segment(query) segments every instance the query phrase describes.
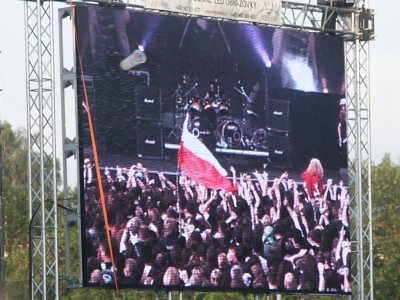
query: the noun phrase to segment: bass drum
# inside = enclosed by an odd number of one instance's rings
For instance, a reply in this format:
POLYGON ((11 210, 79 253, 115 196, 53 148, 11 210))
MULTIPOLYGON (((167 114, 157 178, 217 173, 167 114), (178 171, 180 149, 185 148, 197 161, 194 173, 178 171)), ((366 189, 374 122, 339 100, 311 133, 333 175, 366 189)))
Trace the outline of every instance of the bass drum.
POLYGON ((190 133, 191 133, 197 138, 204 136, 212 135, 212 132, 211 127, 207 120, 203 117, 195 117, 190 123, 188 126, 188 129, 190 133))
POLYGON ((223 120, 219 127, 220 143, 221 147, 226 148, 240 148, 240 147, 242 143, 242 131, 238 123, 237 124, 234 120, 228 119, 224 119, 226 120, 223 120))
POLYGON ((268 147, 267 142, 267 133, 265 129, 261 128, 258 128, 254 133, 251 141, 251 145, 252 149, 258 150, 261 151, 266 151, 268 147))
POLYGON ((204 116, 199 116, 201 117, 196 117, 189 123, 188 128, 189 132, 191 133, 197 138, 202 141, 202 142, 206 147, 212 151, 215 150, 215 139, 212 128, 207 120, 204 116))

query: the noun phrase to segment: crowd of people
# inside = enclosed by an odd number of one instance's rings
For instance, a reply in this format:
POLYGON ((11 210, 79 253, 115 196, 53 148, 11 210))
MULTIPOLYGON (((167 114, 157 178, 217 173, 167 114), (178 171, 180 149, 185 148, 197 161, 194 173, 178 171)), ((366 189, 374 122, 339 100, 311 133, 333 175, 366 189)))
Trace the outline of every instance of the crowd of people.
MULTIPOLYGON (((180 289, 188 287, 222 290, 237 290, 248 289, 268 291, 351 293, 349 213, 349 198, 348 189, 342 182, 324 181, 323 169, 318 159, 312 159, 308 168, 302 175, 302 180, 293 180, 286 171, 276 178, 270 178, 266 170, 237 174, 235 168, 230 168, 232 182, 236 188, 236 192, 225 192, 221 190, 210 190, 192 181, 183 174, 178 176, 148 171, 140 162, 127 167, 102 168, 102 180, 110 240, 107 236, 101 196, 96 178, 92 176, 85 176, 83 228, 86 236, 84 248, 85 266, 85 281, 90 285, 113 285, 117 279, 119 286, 130 287, 150 286, 180 289)), ((92 167, 87 158, 85 172, 92 167)))

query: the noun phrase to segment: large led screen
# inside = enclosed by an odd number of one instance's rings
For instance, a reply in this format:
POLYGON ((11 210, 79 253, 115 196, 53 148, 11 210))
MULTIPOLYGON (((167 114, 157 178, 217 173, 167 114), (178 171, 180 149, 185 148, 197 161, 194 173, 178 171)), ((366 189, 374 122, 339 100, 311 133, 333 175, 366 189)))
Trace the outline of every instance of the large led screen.
POLYGON ((347 294, 351 292, 349 221, 349 202, 347 168, 346 108, 343 40, 339 37, 293 30, 222 21, 97 7, 78 6, 76 10, 79 130, 84 286, 187 290, 347 294))

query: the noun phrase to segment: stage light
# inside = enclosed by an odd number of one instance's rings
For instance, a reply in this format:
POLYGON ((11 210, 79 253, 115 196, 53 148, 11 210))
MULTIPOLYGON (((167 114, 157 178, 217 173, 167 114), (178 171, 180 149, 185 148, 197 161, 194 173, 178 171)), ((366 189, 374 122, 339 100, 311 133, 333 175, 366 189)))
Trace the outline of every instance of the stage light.
POLYGON ((143 45, 138 45, 138 50, 143 52, 144 50, 144 49, 143 45))
POLYGON ((144 64, 147 60, 147 58, 145 52, 142 50, 134 50, 131 54, 120 62, 120 65, 121 69, 125 70, 129 70, 141 64, 144 64))

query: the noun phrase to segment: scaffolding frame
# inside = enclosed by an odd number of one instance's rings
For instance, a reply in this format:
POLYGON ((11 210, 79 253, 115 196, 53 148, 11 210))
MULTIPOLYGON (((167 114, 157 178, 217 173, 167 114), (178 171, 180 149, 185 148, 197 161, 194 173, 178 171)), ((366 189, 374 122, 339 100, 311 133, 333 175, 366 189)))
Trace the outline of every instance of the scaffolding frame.
MULTIPOLYGON (((27 117, 29 183, 29 208, 31 248, 30 263, 30 299, 59 299, 59 277, 57 189, 56 141, 55 99, 54 36, 53 1, 25 1, 27 117)), ((352 250, 352 299, 373 299, 373 269, 371 200, 370 112, 369 41, 374 40, 374 12, 368 8, 368 0, 356 0, 353 8, 304 4, 282 0, 282 27, 308 31, 336 34, 344 36, 348 121, 348 141, 349 173, 351 193, 350 206, 352 250), (336 25, 330 27, 333 18, 336 25)), ((64 199, 68 198, 67 173, 67 159, 70 155, 78 153, 78 146, 76 142, 67 138, 65 128, 65 101, 64 90, 67 86, 76 84, 76 70, 68 71, 63 66, 62 42, 60 44, 61 117, 63 160, 63 185, 64 199)), ((143 0, 80 0, 73 3, 120 7, 124 9, 143 9, 143 0)), ((69 230, 66 225, 65 242, 66 277, 70 277, 69 258, 69 230)), ((58 26, 62 26, 61 20, 68 15, 68 1, 64 1, 67 7, 59 14, 58 26)), ((64 217, 67 222, 72 217, 67 212, 64 217)), ((258 24, 262 27, 271 25, 258 24)), ((60 36, 63 30, 59 29, 60 36)))

